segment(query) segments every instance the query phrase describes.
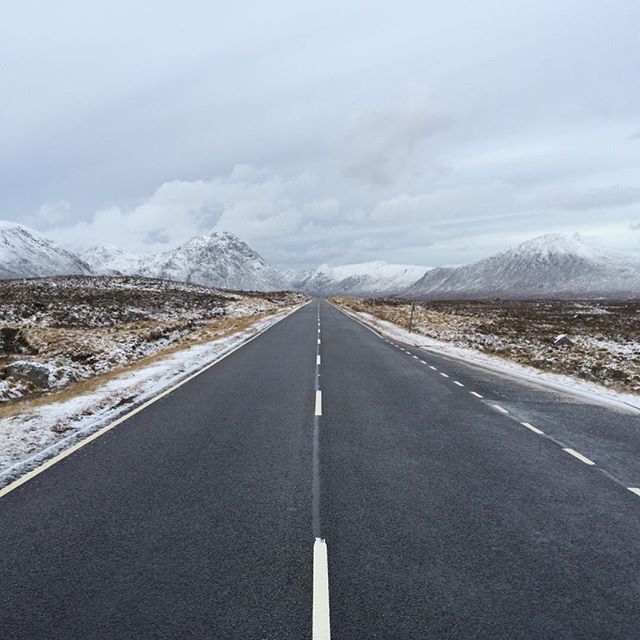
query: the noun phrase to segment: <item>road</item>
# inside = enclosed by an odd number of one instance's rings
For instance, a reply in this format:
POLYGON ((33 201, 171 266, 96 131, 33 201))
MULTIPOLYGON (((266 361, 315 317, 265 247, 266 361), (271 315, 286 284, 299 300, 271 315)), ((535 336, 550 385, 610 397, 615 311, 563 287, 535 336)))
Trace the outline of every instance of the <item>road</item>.
POLYGON ((326 639, 330 633, 334 639, 394 638, 509 639, 628 639, 638 637, 640 618, 640 497, 628 489, 640 486, 640 419, 637 415, 539 387, 385 339, 325 303, 313 301, 207 371, 0 498, 0 639, 13 639, 306 638, 326 639))

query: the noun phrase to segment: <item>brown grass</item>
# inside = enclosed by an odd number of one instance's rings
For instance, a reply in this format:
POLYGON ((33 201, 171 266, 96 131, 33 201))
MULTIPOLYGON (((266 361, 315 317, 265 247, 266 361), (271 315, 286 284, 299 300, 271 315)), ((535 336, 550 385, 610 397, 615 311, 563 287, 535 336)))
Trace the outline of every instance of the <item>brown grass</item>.
MULTIPOLYGON (((414 310, 413 331, 424 336, 475 350, 544 371, 573 376, 623 392, 640 394, 640 301, 479 300, 475 301, 432 301, 418 304, 414 310), (574 342, 574 346, 555 346, 553 340, 560 333, 567 333, 574 342)), ((357 299, 344 296, 333 299, 336 303, 357 311, 364 312, 407 329, 412 307, 407 301, 390 299, 357 299)))
POLYGON ((259 321, 287 308, 287 307, 269 310, 256 315, 240 318, 233 318, 225 317, 215 320, 185 336, 167 347, 151 355, 142 357, 128 364, 115 367, 104 373, 99 374, 87 379, 71 383, 61 389, 48 392, 34 393, 14 400, 10 400, 0 405, 0 419, 6 418, 21 414, 30 409, 39 408, 53 402, 61 402, 93 392, 108 382, 127 372, 137 371, 187 348, 220 339, 243 331, 259 321))

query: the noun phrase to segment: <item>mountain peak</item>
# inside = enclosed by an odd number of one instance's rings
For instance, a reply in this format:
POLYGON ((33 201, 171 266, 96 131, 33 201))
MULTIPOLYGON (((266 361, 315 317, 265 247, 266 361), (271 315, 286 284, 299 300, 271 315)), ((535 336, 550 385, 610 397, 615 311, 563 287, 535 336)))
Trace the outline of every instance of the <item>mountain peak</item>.
POLYGON ((556 297, 627 297, 637 295, 640 290, 640 259, 635 258, 609 251, 592 244, 579 235, 545 234, 471 264, 453 268, 440 268, 426 274, 406 291, 406 295, 427 298, 474 298, 499 297, 515 298, 556 297))
POLYGON ((214 231, 198 236, 194 236, 174 249, 157 254, 130 254, 110 245, 97 245, 83 254, 96 273, 138 275, 188 282, 218 288, 249 290, 280 290, 288 288, 283 276, 273 269, 247 244, 232 233, 223 231, 214 231))
POLYGON ((1 279, 61 275, 88 275, 91 271, 87 264, 74 254, 60 247, 37 232, 23 225, 7 221, 0 221, 0 275, 1 279))

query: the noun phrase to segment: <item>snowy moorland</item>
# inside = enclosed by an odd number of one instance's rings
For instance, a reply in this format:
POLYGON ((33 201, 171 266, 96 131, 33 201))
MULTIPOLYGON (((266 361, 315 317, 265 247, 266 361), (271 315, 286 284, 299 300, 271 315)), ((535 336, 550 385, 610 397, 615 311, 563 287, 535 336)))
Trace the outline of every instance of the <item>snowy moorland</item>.
POLYGON ((239 293, 174 282, 130 277, 72 277, 0 281, 0 464, 0 486, 3 472, 74 434, 90 429, 152 396, 163 388, 218 357, 306 300, 304 295, 292 293, 239 293))
POLYGON ((640 406, 640 301, 609 302, 488 300, 484 301, 431 301, 416 305, 411 335, 407 332, 411 314, 411 305, 405 301, 340 297, 333 299, 337 304, 360 314, 362 318, 387 332, 391 330, 403 333, 398 339, 410 338, 421 345, 441 349, 455 355, 473 359, 475 354, 484 356, 478 361, 499 366, 509 365, 529 369, 532 373, 561 376, 584 383, 595 389, 622 395, 640 406))

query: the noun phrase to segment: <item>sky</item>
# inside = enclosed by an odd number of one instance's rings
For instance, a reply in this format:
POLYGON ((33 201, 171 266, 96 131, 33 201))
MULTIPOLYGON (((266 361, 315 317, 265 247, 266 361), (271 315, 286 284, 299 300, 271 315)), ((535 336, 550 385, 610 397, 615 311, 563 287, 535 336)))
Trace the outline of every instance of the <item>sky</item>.
POLYGON ((374 260, 430 266, 466 263, 545 232, 578 232, 605 246, 640 254, 640 3, 629 0, 497 0, 302 2, 279 0, 257 2, 97 0, 23 1, 4 6, 0 33, 0 218, 27 224, 75 251, 106 241, 132 251, 161 251, 201 233, 222 229, 238 234, 275 267, 296 269, 374 260))

